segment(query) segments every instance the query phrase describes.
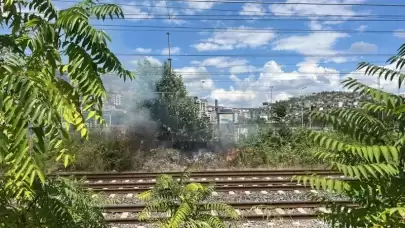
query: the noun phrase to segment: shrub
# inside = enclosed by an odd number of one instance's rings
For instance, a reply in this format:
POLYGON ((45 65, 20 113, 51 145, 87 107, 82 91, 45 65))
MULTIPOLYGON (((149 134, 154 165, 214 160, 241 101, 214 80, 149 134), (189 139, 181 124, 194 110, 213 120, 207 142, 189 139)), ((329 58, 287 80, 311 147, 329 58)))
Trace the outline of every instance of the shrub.
POLYGON ((284 166, 293 166, 297 165, 302 166, 310 166, 319 164, 316 159, 315 160, 311 154, 321 149, 308 141, 307 134, 302 130, 293 130, 285 125, 284 125, 277 129, 269 128, 261 131, 257 136, 253 136, 246 140, 242 146, 232 159, 231 164, 251 167, 266 166, 273 166, 277 167, 284 166))
POLYGON ((225 224, 219 216, 210 214, 212 210, 217 211, 219 215, 224 215, 233 220, 239 219, 239 216, 235 210, 230 206, 224 203, 214 202, 205 202, 214 190, 213 185, 205 186, 199 183, 185 183, 189 179, 189 175, 187 172, 179 181, 175 180, 169 175, 162 175, 158 177, 156 185, 150 190, 149 190, 137 196, 141 199, 145 201, 146 205, 142 212, 139 214, 139 219, 144 221, 151 219, 151 213, 156 212, 164 212, 170 215, 169 217, 158 222, 161 227, 169 228, 190 227, 226 228, 225 224))

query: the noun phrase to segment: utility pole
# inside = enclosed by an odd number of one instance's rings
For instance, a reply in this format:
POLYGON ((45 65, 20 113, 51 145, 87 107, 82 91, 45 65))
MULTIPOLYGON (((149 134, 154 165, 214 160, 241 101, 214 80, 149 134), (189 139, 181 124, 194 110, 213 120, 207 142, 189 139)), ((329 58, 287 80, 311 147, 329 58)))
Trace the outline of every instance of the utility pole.
MULTIPOLYGON (((304 99, 302 99, 301 114, 301 127, 304 128, 304 99)), ((303 88, 304 90, 306 87, 307 86, 303 87, 302 87, 300 91, 300 97, 302 97, 303 88)))
POLYGON ((169 32, 165 33, 167 34, 168 40, 168 57, 169 57, 168 59, 170 70, 172 70, 171 53, 170 40, 170 34, 169 32))
POLYGON ((270 110, 269 108, 270 114, 270 122, 271 124, 273 120, 272 117, 272 105, 273 101, 272 96, 272 91, 274 86, 269 86, 270 88, 270 105, 269 103, 270 110))

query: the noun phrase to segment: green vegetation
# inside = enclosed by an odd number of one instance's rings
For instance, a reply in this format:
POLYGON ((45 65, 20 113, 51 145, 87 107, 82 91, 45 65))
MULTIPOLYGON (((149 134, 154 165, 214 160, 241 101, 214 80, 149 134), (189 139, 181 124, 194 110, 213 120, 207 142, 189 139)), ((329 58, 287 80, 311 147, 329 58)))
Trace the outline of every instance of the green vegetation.
MULTIPOLYGON (((316 153, 316 157, 320 160, 329 163, 331 168, 343 172, 346 176, 354 178, 352 182, 320 177, 316 175, 311 176, 297 177, 298 181, 308 184, 313 188, 320 189, 327 189, 347 196, 360 206, 356 208, 349 208, 342 205, 331 204, 332 213, 323 215, 327 222, 342 227, 405 227, 405 164, 405 130, 405 100, 400 96, 369 87, 352 78, 348 78, 343 83, 346 88, 352 89, 363 95, 371 97, 371 100, 364 102, 359 109, 335 109, 328 112, 315 112, 312 116, 317 119, 333 126, 336 131, 349 137, 351 142, 343 141, 337 137, 333 137, 317 132, 311 132, 310 135, 314 141, 327 150, 316 153)), ((366 74, 385 78, 386 80, 397 81, 399 86, 402 85, 405 75, 400 72, 404 64, 405 45, 401 45, 397 56, 392 57, 388 62, 394 65, 395 69, 390 69, 366 63, 360 63, 358 69, 364 69, 366 74)))
POLYGON ((270 167, 309 166, 316 166, 320 164, 313 156, 313 153, 318 151, 321 149, 308 141, 308 138, 304 131, 300 130, 293 130, 286 126, 282 126, 279 128, 266 128, 261 130, 258 135, 252 136, 247 139, 236 154, 234 154, 231 160, 231 164, 246 167, 270 167))
POLYGON ((139 198, 145 201, 146 205, 139 217, 140 220, 150 220, 152 212, 164 212, 169 214, 168 218, 159 222, 160 227, 168 228, 189 227, 199 227, 222 228, 226 228, 227 227, 219 216, 225 216, 232 220, 237 220, 240 218, 236 211, 230 206, 226 204, 217 202, 205 202, 214 190, 214 186, 205 186, 199 183, 186 183, 189 179, 189 173, 185 173, 179 181, 175 180, 170 175, 162 175, 158 177, 156 185, 152 189, 138 195, 139 198), (216 211, 218 215, 213 215, 211 211, 216 211))
POLYGON ((9 191, 4 183, 0 181, 0 227, 9 228, 19 228, 23 227, 32 228, 44 227, 83 228, 107 228, 108 226, 103 223, 104 218, 100 210, 95 209, 98 203, 92 199, 90 192, 82 190, 79 184, 84 184, 78 182, 60 178, 61 179, 48 179, 45 183, 41 183, 39 179, 35 180, 31 186, 33 200, 27 197, 13 198, 13 193, 9 191))
POLYGON ((57 228, 70 227, 104 227, 102 217, 97 209, 93 209, 91 199, 85 197, 80 188, 71 186, 66 180, 47 180, 45 161, 51 159, 69 166, 76 156, 64 146, 72 131, 79 132, 81 137, 86 138, 88 134, 85 124, 84 112, 88 112, 88 118, 93 118, 102 123, 102 99, 106 94, 100 75, 106 73, 113 73, 124 79, 133 77, 132 73, 123 68, 119 60, 108 48, 107 44, 109 37, 102 31, 96 29, 90 25, 90 19, 123 18, 123 11, 114 4, 100 4, 87 0, 81 2, 68 9, 57 10, 50 1, 39 0, 25 1, 8 0, 2 2, 0 22, 1 26, 10 28, 9 33, 0 35, 1 48, 0 71, 0 117, 0 164, 3 176, 0 185, 0 227, 53 227, 57 228), (28 13, 20 9, 30 9, 28 13), (61 57, 67 57, 65 62, 61 57))
POLYGON ((189 149, 193 148, 193 142, 208 142, 212 137, 212 128, 208 118, 205 116, 200 116, 197 105, 195 104, 193 99, 189 97, 181 75, 174 74, 166 62, 163 67, 163 74, 161 79, 156 84, 157 98, 150 101, 145 102, 144 106, 150 110, 152 120, 156 121, 158 124, 158 128, 157 139, 161 141, 172 141, 174 148, 183 149, 189 149))

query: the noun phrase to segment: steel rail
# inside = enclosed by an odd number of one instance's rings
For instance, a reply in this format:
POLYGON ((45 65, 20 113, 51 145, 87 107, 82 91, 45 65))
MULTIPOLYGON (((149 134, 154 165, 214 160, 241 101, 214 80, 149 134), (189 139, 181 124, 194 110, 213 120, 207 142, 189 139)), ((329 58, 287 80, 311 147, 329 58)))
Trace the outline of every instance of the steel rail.
MULTIPOLYGON (((275 191, 282 190, 289 191, 303 189, 311 189, 309 188, 311 187, 302 185, 293 184, 291 185, 260 185, 262 186, 255 185, 233 186, 229 186, 221 185, 215 186, 215 191, 219 192, 234 191, 253 191, 266 190, 275 191)), ((90 188, 88 189, 94 192, 102 192, 111 194, 114 193, 118 194, 131 193, 138 193, 146 191, 151 189, 152 188, 144 187, 141 187, 137 188, 90 188)))
MULTIPOLYGON (((297 175, 303 175, 315 173, 319 175, 342 175, 339 172, 330 170, 320 169, 307 170, 303 169, 286 169, 284 170, 244 170, 240 171, 228 170, 209 170, 205 171, 191 172, 191 177, 195 178, 202 177, 200 178, 213 177, 258 177, 263 176, 272 177, 279 176, 281 177, 297 175)), ((175 177, 179 177, 183 175, 182 172, 143 172, 145 173, 137 172, 104 172, 100 173, 84 172, 66 172, 64 173, 56 173, 51 176, 71 176, 83 178, 90 180, 99 179, 97 180, 118 179, 140 179, 155 178, 159 175, 163 174, 167 174, 175 177)))
MULTIPOLYGON (((298 185, 294 182, 289 180, 274 180, 258 179, 256 180, 217 180, 219 181, 200 180, 186 181, 185 183, 197 182, 203 184, 215 184, 215 186, 223 186, 254 185, 259 185, 263 186, 272 185, 298 185)), ((157 183, 154 181, 152 182, 118 182, 120 183, 114 182, 101 182, 87 183, 83 186, 90 188, 123 188, 148 187, 152 187, 157 183)), ((344 178, 339 178, 339 180, 349 181, 352 179, 344 178)))
MULTIPOLYGON (((293 220, 310 220, 319 218, 317 213, 310 212, 305 214, 301 213, 288 213, 284 214, 264 215, 247 215, 243 216, 244 221, 245 220, 252 221, 259 221, 268 220, 274 218, 286 219, 293 220)), ((131 217, 133 218, 111 218, 105 219, 106 224, 107 223, 118 224, 134 224, 145 223, 145 221, 141 221, 137 218, 135 217, 131 217)), ((154 220, 148 221, 149 223, 158 221, 158 220, 162 218, 156 217, 152 219, 154 220)), ((219 216, 224 220, 228 220, 229 218, 219 216)))
MULTIPOLYGON (((318 208, 324 206, 324 203, 319 201, 277 201, 273 202, 232 202, 226 203, 231 206, 235 209, 243 210, 247 210, 251 209, 256 206, 262 206, 265 208, 269 207, 270 208, 292 209, 295 208, 318 208)), ((146 206, 143 204, 120 204, 118 205, 104 205, 99 207, 105 212, 108 213, 131 212, 140 212, 146 206)), ((333 203, 344 204, 347 206, 358 206, 350 201, 341 201, 333 201, 333 203)))

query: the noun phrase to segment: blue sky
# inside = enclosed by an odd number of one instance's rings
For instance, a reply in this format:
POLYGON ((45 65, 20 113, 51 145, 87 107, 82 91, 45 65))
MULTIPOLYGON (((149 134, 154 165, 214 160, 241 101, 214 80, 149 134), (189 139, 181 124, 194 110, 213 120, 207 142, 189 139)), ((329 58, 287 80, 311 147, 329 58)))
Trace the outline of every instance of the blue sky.
MULTIPOLYGON (((405 33, 392 32, 405 28, 404 21, 363 21, 375 19, 388 20, 387 15, 405 15, 402 7, 337 6, 303 5, 282 5, 243 3, 235 4, 182 1, 162 1, 152 0, 130 1, 116 0, 111 2, 121 5, 126 15, 126 20, 94 22, 97 27, 105 29, 112 38, 111 47, 128 68, 134 69, 138 60, 142 58, 147 58, 159 64, 166 60, 167 56, 153 56, 157 54, 167 54, 167 40, 166 31, 170 31, 172 54, 189 55, 213 55, 211 56, 173 56, 173 68, 182 75, 191 94, 210 99, 219 99, 220 104, 238 107, 247 107, 258 106, 262 102, 270 100, 270 86, 273 86, 272 93, 273 101, 299 95, 302 87, 305 94, 326 90, 340 90, 340 80, 355 70, 358 62, 365 61, 383 65, 389 56, 376 54, 394 54, 399 46, 405 42, 405 33), (204 31, 196 29, 192 32, 181 32, 172 28, 177 26, 196 28, 218 28, 217 31, 204 31), (210 20, 191 20, 175 19, 180 18, 207 18, 210 20), (390 32, 382 33, 371 33, 366 31, 385 30, 390 32), (319 30, 344 30, 341 32, 319 32, 319 30), (270 29, 287 29, 291 32, 270 31, 270 29), (245 20, 218 20, 222 18, 240 18, 245 20), (314 17, 313 15, 337 15, 332 17, 314 17), (170 11, 172 19, 155 19, 166 17, 170 11), (161 31, 138 31, 141 29, 157 29, 161 31), (299 20, 284 20, 299 16, 299 20), (376 18, 375 15, 385 15, 385 18, 376 18), (222 57, 220 55, 236 55, 240 56, 222 57), (266 31, 246 32, 254 29, 266 31), (263 20, 263 18, 274 18, 271 20, 263 20), (260 58, 256 55, 268 55, 260 58), (161 28, 151 28, 158 25, 161 28), (296 30, 309 30, 303 32, 296 30), (335 21, 324 21, 330 19, 335 21)), ((354 3, 365 4, 370 3, 393 4, 400 4, 404 1, 394 0, 387 1, 377 0, 278 0, 277 2, 354 3)), ((372 85, 376 83, 373 78, 362 76, 356 71, 352 76, 372 85)), ((73 3, 54 1, 61 9, 73 3)), ((396 91, 394 86, 385 85, 386 89, 396 91)), ((271 0, 265 2, 275 2, 271 0)))

